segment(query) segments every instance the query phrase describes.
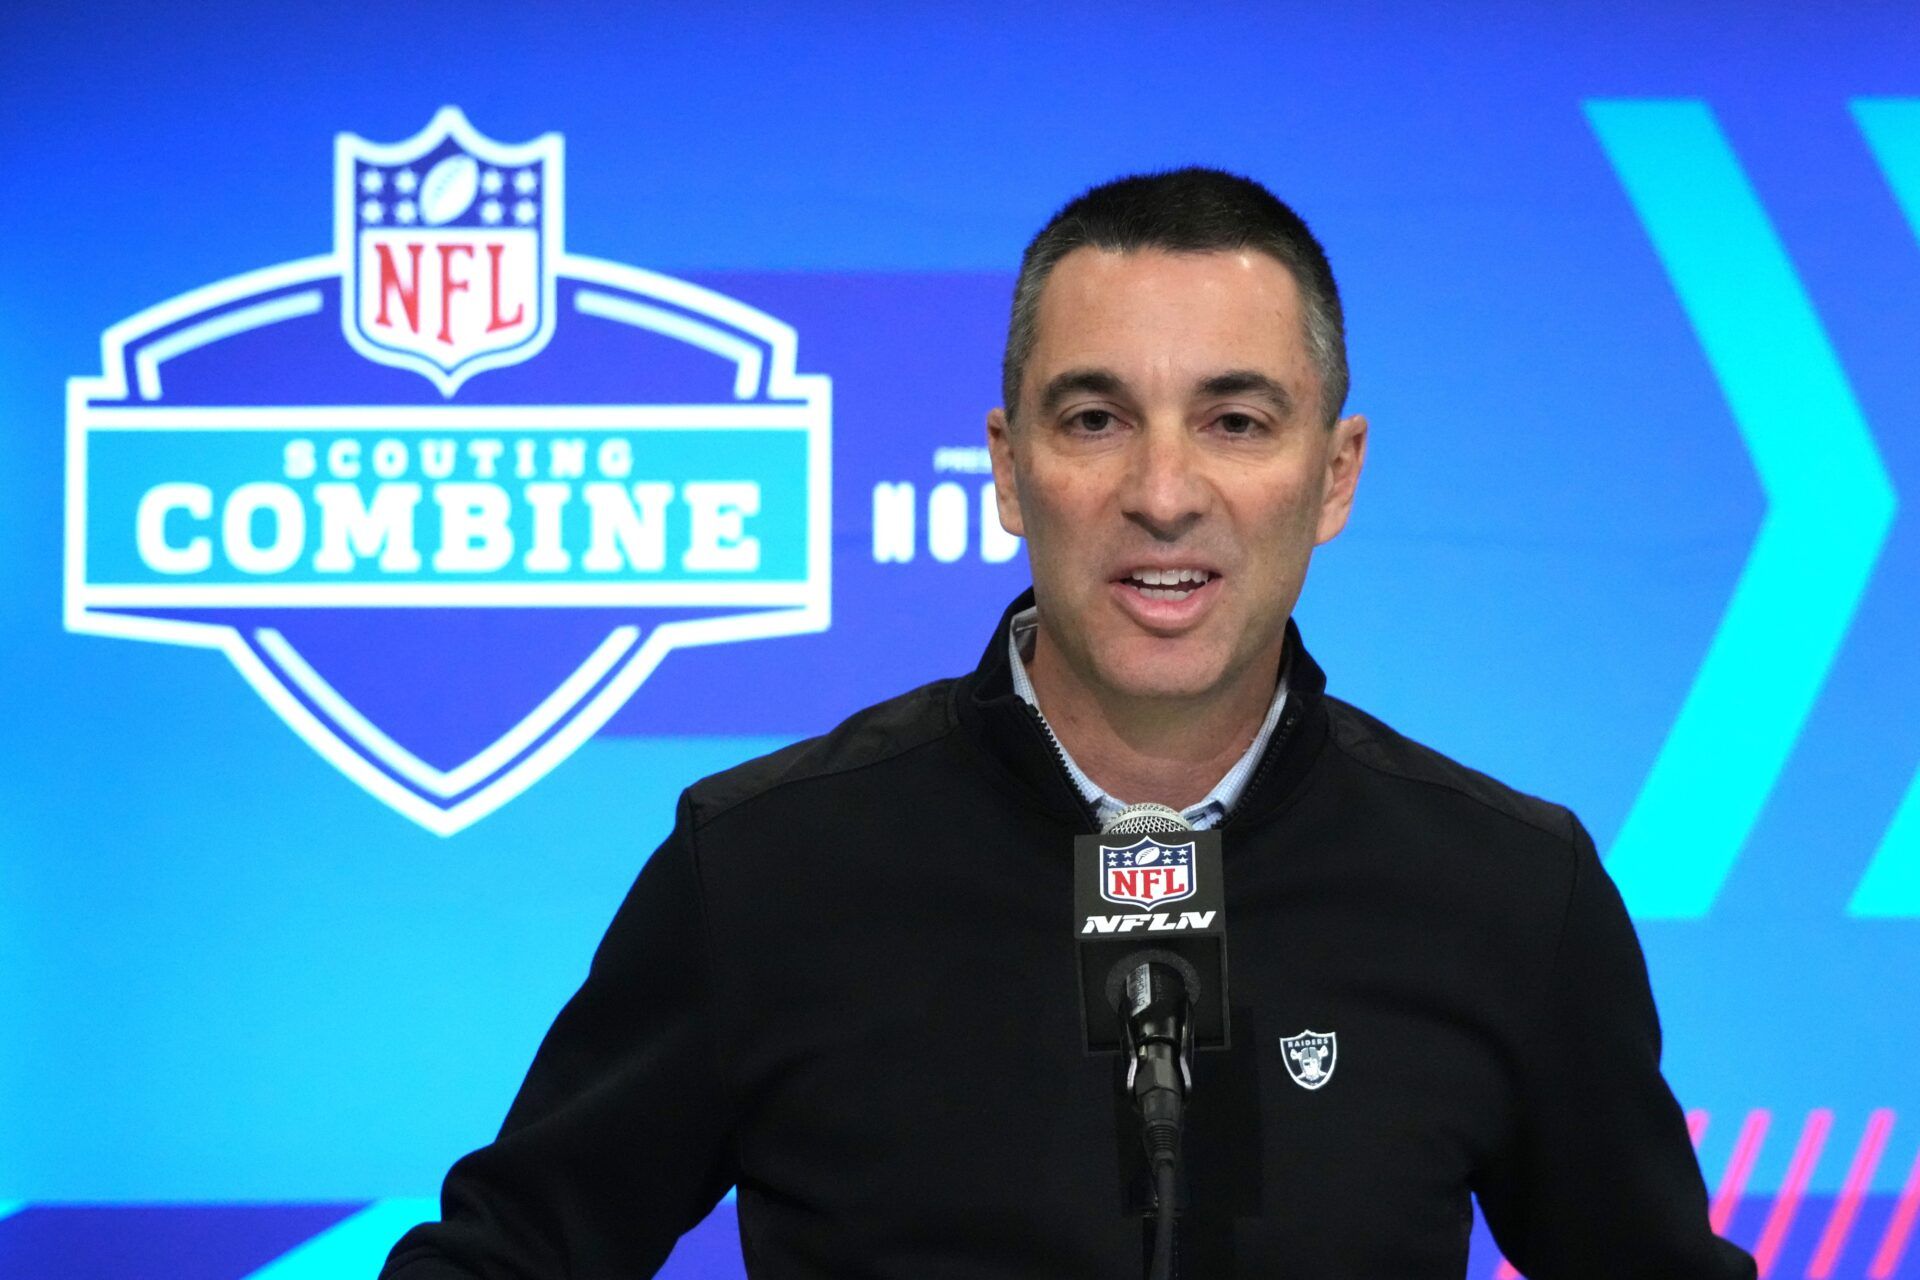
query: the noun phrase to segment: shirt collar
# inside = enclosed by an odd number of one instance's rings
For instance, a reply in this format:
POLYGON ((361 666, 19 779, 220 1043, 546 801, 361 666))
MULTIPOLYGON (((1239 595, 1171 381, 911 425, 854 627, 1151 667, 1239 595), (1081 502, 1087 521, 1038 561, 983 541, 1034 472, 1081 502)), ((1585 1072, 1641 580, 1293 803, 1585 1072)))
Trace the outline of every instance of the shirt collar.
MULTIPOLYGON (((1183 811, 1183 815, 1198 831, 1218 826, 1242 794, 1277 725, 1287 697, 1287 679, 1284 667, 1268 711, 1250 747, 1201 801, 1183 811)), ((1039 620, 1037 606, 1017 612, 1010 620, 1008 645, 1013 687, 1020 698, 1035 709, 1046 723, 1025 665, 1023 650, 1030 651, 1039 620)), ((1086 775, 1055 736, 1053 741, 1072 782, 1103 823, 1128 803, 1106 793, 1086 775)))

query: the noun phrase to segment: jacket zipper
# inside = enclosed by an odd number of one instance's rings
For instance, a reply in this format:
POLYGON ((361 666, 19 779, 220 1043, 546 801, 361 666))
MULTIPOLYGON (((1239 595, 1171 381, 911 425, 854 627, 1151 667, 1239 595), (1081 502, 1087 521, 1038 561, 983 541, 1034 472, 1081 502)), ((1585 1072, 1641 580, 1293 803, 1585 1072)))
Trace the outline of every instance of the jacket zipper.
MULTIPOLYGON (((1303 713, 1295 698, 1289 694, 1289 704, 1267 745, 1260 762, 1242 790, 1239 799, 1215 827, 1221 829, 1235 822, 1243 811, 1246 800, 1255 794, 1262 781, 1272 771, 1275 761, 1285 748, 1303 713)), ((1039 709, 1021 698, 1021 704, 1048 747, 1056 764, 1058 778, 1065 786, 1087 823, 1089 833, 1099 834, 1100 826, 1097 813, 1074 784, 1063 749, 1039 709)))
POLYGON ((1057 776, 1073 799, 1087 825, 1088 834, 1099 834, 1100 828, 1097 813, 1074 783, 1071 772, 1068 768, 1065 754, 1056 737, 1037 707, 1021 699, 1021 704, 1028 714, 1030 721, 1045 740, 1056 764, 1057 776))

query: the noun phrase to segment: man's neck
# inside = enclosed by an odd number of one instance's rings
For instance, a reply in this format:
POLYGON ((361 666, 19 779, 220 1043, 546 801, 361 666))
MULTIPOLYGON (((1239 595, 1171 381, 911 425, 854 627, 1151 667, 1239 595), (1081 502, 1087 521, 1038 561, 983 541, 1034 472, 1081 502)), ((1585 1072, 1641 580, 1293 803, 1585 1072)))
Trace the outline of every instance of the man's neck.
POLYGON ((1057 740, 1080 768, 1105 793, 1135 802, 1149 800, 1183 809, 1201 802, 1253 743, 1273 701, 1281 651, 1277 643, 1270 661, 1256 661, 1237 679, 1222 688, 1193 698, 1133 698, 1080 681, 1050 639, 1043 619, 1033 638, 1034 654, 1027 667, 1040 708, 1057 740))

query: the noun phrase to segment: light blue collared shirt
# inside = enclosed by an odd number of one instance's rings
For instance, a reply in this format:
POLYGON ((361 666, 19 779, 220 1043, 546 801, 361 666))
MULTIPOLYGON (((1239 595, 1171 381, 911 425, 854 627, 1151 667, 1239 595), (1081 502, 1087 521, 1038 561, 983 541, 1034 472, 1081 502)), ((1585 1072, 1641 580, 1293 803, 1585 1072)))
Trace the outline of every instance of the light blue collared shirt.
MULTIPOLYGON (((1218 825, 1239 798, 1267 746, 1280 717, 1287 695, 1286 674, 1283 670, 1267 713, 1248 751, 1225 774, 1204 799, 1183 811, 1183 816, 1199 831, 1218 825)), ((1043 716, 1024 659, 1030 655, 1038 620, 1038 608, 1028 608, 1011 618, 1009 644, 1013 685, 1019 696, 1043 716)), ((1074 785, 1103 823, 1129 803, 1107 794, 1085 774, 1047 726, 1074 785)))

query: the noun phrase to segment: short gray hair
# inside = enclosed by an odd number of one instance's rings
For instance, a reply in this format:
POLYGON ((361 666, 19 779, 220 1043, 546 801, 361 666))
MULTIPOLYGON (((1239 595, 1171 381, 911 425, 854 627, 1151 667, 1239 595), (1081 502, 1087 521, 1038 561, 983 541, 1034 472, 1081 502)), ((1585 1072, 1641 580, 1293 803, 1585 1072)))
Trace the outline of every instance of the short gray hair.
POLYGON ((1117 253, 1156 249, 1177 253, 1258 250, 1279 261, 1292 275, 1302 296, 1306 347, 1323 384, 1321 412, 1328 427, 1339 417, 1350 388, 1343 315, 1337 287, 1323 248, 1300 217, 1262 185, 1250 179, 1215 169, 1191 167, 1171 171, 1123 177, 1090 189, 1060 209, 1026 248, 1016 286, 1003 363, 1003 406, 1010 421, 1015 416, 1025 369, 1036 341, 1038 307, 1043 288, 1054 267, 1072 251, 1086 246, 1117 253))

